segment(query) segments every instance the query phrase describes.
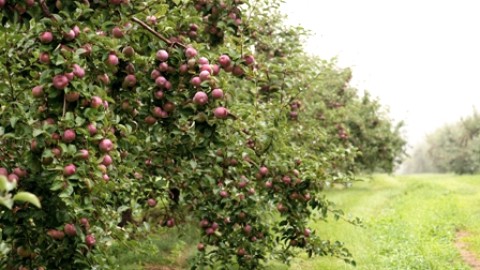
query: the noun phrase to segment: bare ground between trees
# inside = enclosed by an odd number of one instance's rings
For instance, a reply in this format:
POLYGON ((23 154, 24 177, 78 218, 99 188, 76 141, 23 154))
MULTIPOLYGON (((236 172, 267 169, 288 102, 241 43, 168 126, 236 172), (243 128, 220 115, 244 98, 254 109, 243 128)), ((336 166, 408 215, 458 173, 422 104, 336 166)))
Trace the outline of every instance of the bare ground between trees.
POLYGON ((475 270, 480 270, 480 261, 476 256, 475 254, 470 251, 469 252, 468 245, 464 242, 464 238, 468 237, 470 235, 467 231, 461 230, 460 230, 456 232, 455 245, 459 251, 461 255, 461 256, 466 263, 475 270))

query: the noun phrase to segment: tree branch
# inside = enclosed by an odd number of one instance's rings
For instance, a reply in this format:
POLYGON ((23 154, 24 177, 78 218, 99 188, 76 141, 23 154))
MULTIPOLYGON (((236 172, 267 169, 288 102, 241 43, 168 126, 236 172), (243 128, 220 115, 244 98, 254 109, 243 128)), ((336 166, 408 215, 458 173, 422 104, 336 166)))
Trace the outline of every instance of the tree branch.
POLYGON ((132 17, 132 20, 140 25, 148 31, 164 42, 169 46, 179 46, 183 48, 187 48, 186 47, 184 44, 176 42, 173 42, 168 39, 161 34, 157 32, 149 26, 146 23, 135 17, 132 17))
POLYGON ((56 20, 54 16, 53 16, 49 10, 48 6, 46 5, 45 0, 40 0, 40 2, 39 0, 40 6, 42 10, 43 14, 53 20, 56 20))

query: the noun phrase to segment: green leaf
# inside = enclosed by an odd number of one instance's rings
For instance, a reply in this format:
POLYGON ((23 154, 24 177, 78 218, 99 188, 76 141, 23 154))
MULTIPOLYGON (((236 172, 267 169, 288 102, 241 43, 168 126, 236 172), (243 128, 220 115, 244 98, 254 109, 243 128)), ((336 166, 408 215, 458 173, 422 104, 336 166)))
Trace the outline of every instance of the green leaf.
POLYGON ((13 201, 10 198, 0 197, 0 204, 3 205, 9 209, 11 209, 13 205, 13 201))
POLYGON ((197 165, 196 161, 194 160, 190 160, 190 165, 192 169, 196 169, 197 165))
POLYGON ((33 137, 36 137, 40 135, 41 134, 45 133, 45 131, 41 129, 34 129, 33 132, 33 137))
POLYGON ((41 208, 41 205, 39 200, 38 197, 31 193, 27 192, 18 192, 13 198, 14 201, 19 201, 28 202, 36 206, 36 207, 41 208))
POLYGON ((16 187, 16 182, 12 182, 8 181, 7 177, 0 175, 0 191, 3 191, 8 192, 12 190, 16 187))
POLYGON ((10 124, 12 127, 13 128, 14 128, 16 124, 19 119, 18 117, 12 116, 10 119, 10 124))

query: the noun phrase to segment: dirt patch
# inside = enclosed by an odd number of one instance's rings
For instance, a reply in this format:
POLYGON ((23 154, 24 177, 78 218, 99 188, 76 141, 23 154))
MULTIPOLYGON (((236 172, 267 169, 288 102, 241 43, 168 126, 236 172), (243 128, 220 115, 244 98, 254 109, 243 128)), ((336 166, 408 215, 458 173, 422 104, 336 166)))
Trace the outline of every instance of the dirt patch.
POLYGON ((459 251, 461 255, 461 256, 465 262, 467 264, 475 270, 480 270, 480 261, 476 256, 475 254, 468 250, 468 245, 464 242, 464 238, 468 237, 470 233, 461 230, 456 232, 455 245, 459 251))

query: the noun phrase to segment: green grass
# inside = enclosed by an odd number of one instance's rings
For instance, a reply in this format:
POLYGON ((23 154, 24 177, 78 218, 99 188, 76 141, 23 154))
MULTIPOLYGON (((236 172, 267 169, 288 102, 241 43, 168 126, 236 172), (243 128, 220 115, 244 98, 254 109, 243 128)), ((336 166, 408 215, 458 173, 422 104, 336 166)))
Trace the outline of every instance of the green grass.
POLYGON ((196 246, 199 232, 189 225, 183 225, 182 230, 160 228, 149 237, 138 240, 131 240, 123 244, 117 244, 112 246, 109 251, 110 255, 116 258, 116 265, 120 266, 122 270, 161 269, 184 269, 188 268, 188 260, 196 251, 196 246), (161 268, 167 266, 169 268, 161 268))
MULTIPOLYGON (((311 269, 334 270, 397 269, 402 270, 417 269, 421 270, 436 269, 441 270, 446 269, 465 270, 470 269, 462 260, 458 251, 454 245, 457 230, 467 231, 470 235, 465 240, 472 252, 480 256, 480 181, 480 176, 430 175, 396 176, 377 175, 364 182, 356 183, 349 189, 336 188, 326 191, 327 198, 336 203, 337 207, 353 217, 361 217, 364 227, 355 226, 343 221, 312 222, 311 225, 322 238, 343 241, 354 256, 358 267, 353 267, 336 258, 326 257, 307 258, 305 254, 294 260, 289 267, 278 263, 270 263, 267 268, 273 270, 291 269, 296 270, 311 269)), ((174 233, 155 235, 150 239, 139 244, 138 249, 129 250, 126 254, 119 251, 118 256, 122 261, 123 269, 146 269, 140 267, 147 265, 166 265, 173 266, 177 269, 186 269, 188 257, 195 253, 195 234, 193 233, 182 238, 174 233)))
POLYGON ((480 255, 480 229, 478 225, 480 218, 480 176, 426 175, 389 177, 381 175, 366 182, 356 184, 350 189, 328 191, 326 196, 351 215, 361 217, 364 222, 364 227, 356 227, 344 222, 323 222, 312 224, 318 234, 330 239, 337 239, 346 243, 356 260, 358 267, 352 267, 335 258, 296 259, 290 269, 422 269, 471 269, 462 260, 454 245, 456 230, 461 229, 472 233, 466 240, 471 250, 480 255))

